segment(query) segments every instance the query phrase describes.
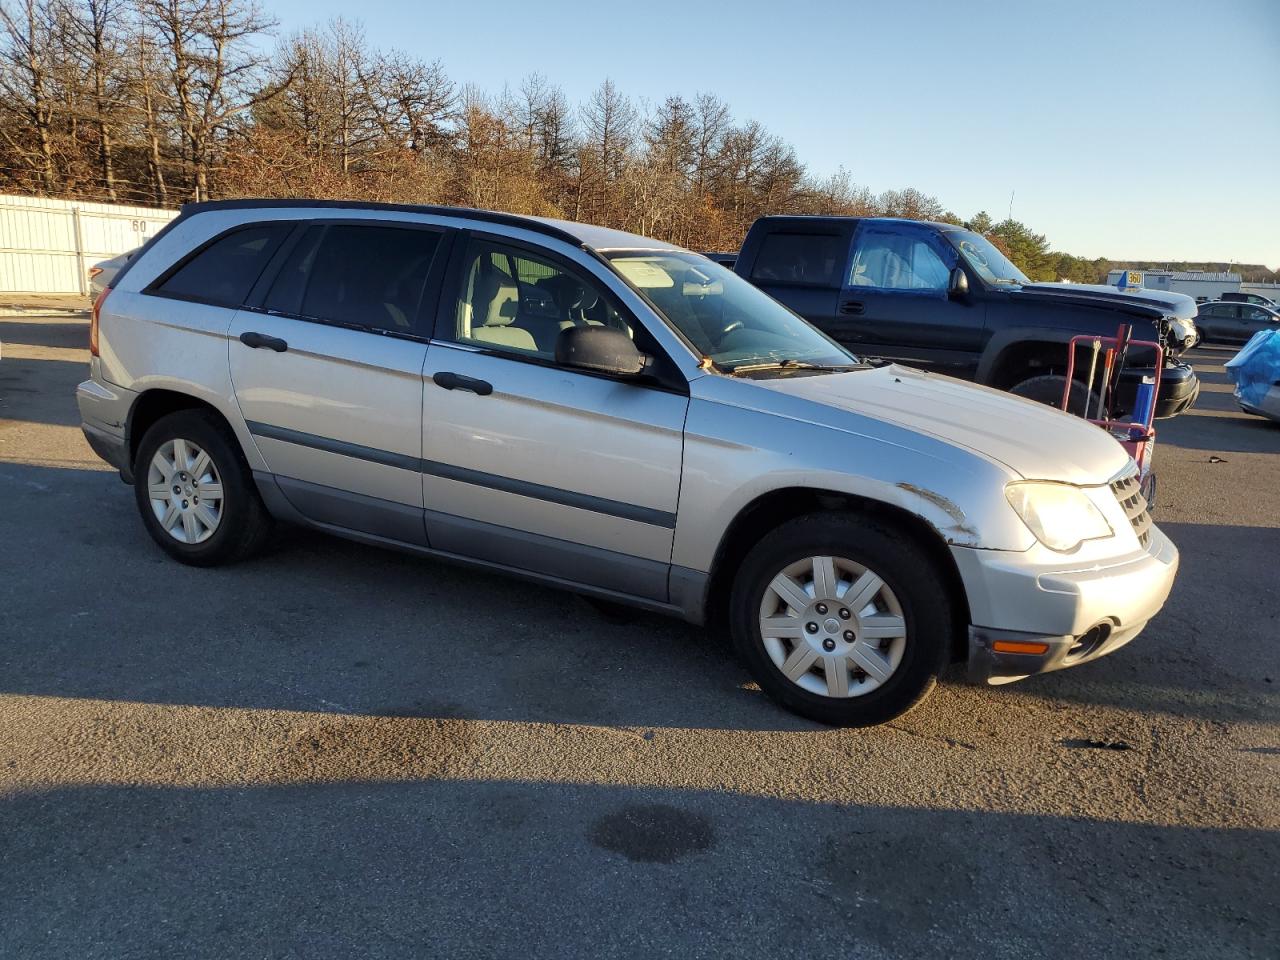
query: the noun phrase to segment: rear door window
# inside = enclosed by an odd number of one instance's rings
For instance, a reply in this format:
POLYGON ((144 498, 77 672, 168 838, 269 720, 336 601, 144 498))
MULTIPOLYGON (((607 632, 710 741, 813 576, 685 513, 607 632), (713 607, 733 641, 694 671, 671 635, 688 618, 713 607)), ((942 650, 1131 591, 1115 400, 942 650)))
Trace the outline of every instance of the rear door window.
POLYGON ((240 306, 279 245, 292 228, 290 223, 268 223, 235 230, 220 237, 199 251, 160 282, 154 289, 164 295, 222 306, 240 306))
POLYGON ((349 224, 316 224, 307 229, 286 258, 263 305, 268 309, 284 314, 333 323, 398 333, 418 333, 417 319, 441 235, 439 231, 405 226, 349 224))
POLYGON ((838 288, 847 258, 848 242, 843 236, 826 234, 775 233, 766 235, 761 243, 751 275, 752 280, 766 283, 805 286, 838 288))

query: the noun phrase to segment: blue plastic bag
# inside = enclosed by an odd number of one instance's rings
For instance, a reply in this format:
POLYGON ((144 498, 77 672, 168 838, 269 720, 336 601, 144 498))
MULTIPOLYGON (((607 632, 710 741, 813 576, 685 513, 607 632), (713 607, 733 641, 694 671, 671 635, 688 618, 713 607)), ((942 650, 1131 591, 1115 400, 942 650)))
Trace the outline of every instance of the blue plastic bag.
POLYGON ((1236 385, 1236 396, 1243 403, 1256 408, 1261 406, 1264 397, 1272 386, 1280 382, 1280 330, 1265 330, 1257 333, 1251 338, 1235 357, 1225 363, 1225 368, 1236 385))

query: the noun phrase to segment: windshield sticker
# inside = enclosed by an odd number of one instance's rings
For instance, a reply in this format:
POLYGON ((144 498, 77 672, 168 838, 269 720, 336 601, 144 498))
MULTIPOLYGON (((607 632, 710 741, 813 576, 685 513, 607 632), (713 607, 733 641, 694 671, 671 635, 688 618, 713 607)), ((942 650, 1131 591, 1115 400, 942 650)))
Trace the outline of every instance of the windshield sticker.
POLYGON ((613 261, 614 266, 622 275, 636 286, 643 289, 672 288, 675 284, 674 279, 665 271, 651 261, 629 258, 618 258, 613 261))

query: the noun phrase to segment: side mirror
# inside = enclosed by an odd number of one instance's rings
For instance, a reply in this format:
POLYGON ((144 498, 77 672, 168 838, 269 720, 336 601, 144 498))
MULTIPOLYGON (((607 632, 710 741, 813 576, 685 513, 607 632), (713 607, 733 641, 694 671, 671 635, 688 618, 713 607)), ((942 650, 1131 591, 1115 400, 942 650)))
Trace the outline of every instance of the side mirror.
POLYGON ((952 269, 950 273, 948 287, 948 296, 953 299, 963 297, 967 295, 969 291, 969 285, 966 273, 961 267, 957 266, 952 269))
POLYGON ((620 376, 636 376, 643 372, 648 362, 648 357, 639 351, 631 338, 620 330, 603 326, 569 327, 560 333, 556 341, 555 358, 557 363, 567 367, 620 376))

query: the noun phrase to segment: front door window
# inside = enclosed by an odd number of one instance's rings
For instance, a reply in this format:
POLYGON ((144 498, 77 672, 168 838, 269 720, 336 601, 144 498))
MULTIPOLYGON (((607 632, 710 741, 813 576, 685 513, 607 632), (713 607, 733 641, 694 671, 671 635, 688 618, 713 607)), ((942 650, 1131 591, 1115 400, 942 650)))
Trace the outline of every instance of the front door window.
POLYGON ((633 333, 596 283, 573 271, 525 251, 479 239, 470 240, 463 266, 462 282, 456 307, 454 337, 459 341, 515 354, 550 359, 554 358, 556 341, 562 331, 579 326, 604 325, 633 333))
POLYGON ((849 287, 866 287, 884 290, 942 294, 946 294, 949 278, 949 270, 932 246, 922 237, 896 232, 870 230, 860 236, 857 243, 849 279, 849 287))

